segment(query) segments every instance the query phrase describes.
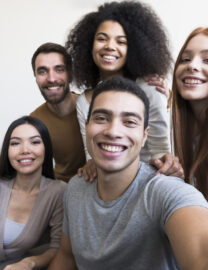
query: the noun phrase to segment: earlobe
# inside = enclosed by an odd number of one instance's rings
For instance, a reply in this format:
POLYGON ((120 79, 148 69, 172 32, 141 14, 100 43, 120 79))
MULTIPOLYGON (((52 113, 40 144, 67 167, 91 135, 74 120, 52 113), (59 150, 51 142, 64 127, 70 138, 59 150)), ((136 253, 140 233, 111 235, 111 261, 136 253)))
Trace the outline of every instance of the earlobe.
POLYGON ((147 139, 148 134, 149 130, 149 126, 148 125, 144 131, 143 139, 142 148, 144 146, 147 139))

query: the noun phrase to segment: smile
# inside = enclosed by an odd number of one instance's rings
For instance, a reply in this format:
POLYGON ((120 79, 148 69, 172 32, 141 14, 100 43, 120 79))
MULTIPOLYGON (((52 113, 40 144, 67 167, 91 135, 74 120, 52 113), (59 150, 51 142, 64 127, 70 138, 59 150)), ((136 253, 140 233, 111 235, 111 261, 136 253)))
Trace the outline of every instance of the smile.
POLYGON ((125 150, 125 147, 124 146, 112 145, 105 144, 101 143, 100 145, 99 143, 100 148, 106 151, 115 153, 116 152, 121 152, 125 150))
POLYGON ((19 160, 19 163, 25 164, 28 163, 33 162, 33 159, 21 159, 23 160, 19 160))
POLYGON ((183 78, 183 82, 186 84, 193 84, 193 85, 197 84, 201 84, 205 83, 205 81, 198 79, 185 78, 184 80, 183 78))

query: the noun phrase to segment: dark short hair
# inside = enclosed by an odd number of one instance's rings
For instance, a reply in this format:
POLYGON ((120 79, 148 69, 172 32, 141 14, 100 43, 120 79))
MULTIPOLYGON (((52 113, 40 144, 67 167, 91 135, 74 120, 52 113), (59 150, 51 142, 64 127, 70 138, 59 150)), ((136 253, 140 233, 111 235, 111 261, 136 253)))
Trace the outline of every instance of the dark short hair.
POLYGON ((61 54, 63 56, 64 62, 66 66, 67 72, 68 70, 69 75, 71 75, 72 66, 72 62, 71 57, 67 52, 65 48, 62 45, 54 43, 48 42, 43 44, 39 47, 37 49, 34 53, 32 57, 32 58, 31 62, 34 75, 35 75, 35 63, 37 56, 41 53, 53 53, 53 52, 61 54))
POLYGON ((53 156, 52 145, 50 137, 48 130, 44 124, 38 119, 34 117, 30 116, 24 116, 12 122, 8 128, 4 138, 1 152, 0 157, 0 177, 4 178, 5 179, 10 179, 14 178, 16 174, 16 170, 14 169, 10 163, 8 156, 8 152, 10 141, 11 135, 14 129, 19 126, 25 124, 29 124, 35 127, 38 131, 39 132, 43 142, 45 149, 45 155, 43 164, 42 169, 42 175, 49 178, 54 179, 53 164, 53 156))
POLYGON ((91 115, 94 103, 97 96, 104 92, 111 91, 123 92, 127 92, 132 94, 138 97, 144 104, 144 129, 148 126, 149 112, 149 101, 145 93, 139 86, 137 83, 129 79, 121 77, 112 77, 98 84, 93 93, 92 98, 89 109, 88 115, 87 122, 89 122, 91 115))
POLYGON ((124 1, 116 2, 114 1, 105 3, 99 6, 95 12, 91 12, 85 15, 74 27, 69 33, 66 44, 66 48, 71 53, 73 64, 73 79, 79 87, 84 86, 88 88, 94 88, 100 79, 100 72, 93 60, 92 52, 94 37, 98 27, 102 22, 110 20, 119 23, 123 28, 127 37, 128 49, 126 62, 123 68, 123 76, 135 80, 137 78, 156 73, 160 75, 166 75, 171 67, 172 59, 169 49, 169 43, 164 26, 159 18, 152 9, 151 7, 138 1, 124 1))

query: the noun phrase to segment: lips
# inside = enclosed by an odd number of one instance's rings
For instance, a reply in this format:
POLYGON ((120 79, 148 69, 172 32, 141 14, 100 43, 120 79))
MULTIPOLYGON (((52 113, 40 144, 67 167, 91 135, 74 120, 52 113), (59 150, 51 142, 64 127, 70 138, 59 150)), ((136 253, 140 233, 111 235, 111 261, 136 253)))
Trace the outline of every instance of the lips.
POLYGON ((22 159, 17 161, 21 164, 25 164, 23 165, 28 164, 34 161, 34 159, 30 158, 26 158, 28 159, 22 159))
POLYGON ((184 81, 182 82, 186 84, 193 85, 202 84, 206 82, 205 80, 198 78, 185 78, 181 81, 184 81))
POLYGON ((117 56, 113 55, 109 55, 104 54, 100 56, 103 58, 102 59, 106 62, 111 63, 115 62, 118 58, 117 56))
POLYGON ((99 146, 100 148, 106 151, 113 153, 118 153, 123 151, 127 148, 125 146, 117 145, 111 145, 103 143, 100 143, 99 146))

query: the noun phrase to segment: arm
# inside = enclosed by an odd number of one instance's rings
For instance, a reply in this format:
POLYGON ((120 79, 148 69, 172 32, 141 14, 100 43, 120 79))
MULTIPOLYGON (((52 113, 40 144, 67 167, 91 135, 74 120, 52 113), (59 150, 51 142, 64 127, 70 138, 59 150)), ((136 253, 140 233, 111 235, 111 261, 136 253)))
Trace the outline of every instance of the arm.
POLYGON ((16 263, 9 265, 8 265, 3 269, 6 270, 27 270, 38 269, 42 269, 46 267, 50 262, 54 256, 55 255, 53 251, 51 251, 49 250, 38 256, 33 256, 25 258, 22 260, 16 263))
POLYGON ((75 260, 73 255, 71 246, 70 239, 64 234, 62 234, 61 244, 59 249, 55 257, 49 267, 48 270, 55 270, 59 269, 64 270, 74 270, 78 269, 76 266, 75 260))
POLYGON ((141 79, 137 79, 138 85, 143 89, 149 100, 149 131, 148 135, 147 140, 144 147, 141 152, 141 161, 149 162, 149 158, 159 158, 168 153, 170 153, 170 135, 169 126, 170 118, 167 109, 167 100, 165 96, 157 91, 155 91, 155 87, 149 85, 141 79))
POLYGON ((86 99, 83 95, 84 95, 84 93, 78 97, 76 105, 77 114, 78 122, 79 120, 80 129, 83 141, 86 158, 87 162, 90 158, 91 160, 91 157, 88 152, 86 144, 86 136, 85 125, 85 121, 86 121, 89 108, 89 104, 86 99))
POLYGON ((177 260, 179 264, 183 270, 208 270, 208 209, 202 207, 192 206, 182 208, 174 212, 168 220, 166 224, 166 232, 169 239, 175 255, 177 260))

